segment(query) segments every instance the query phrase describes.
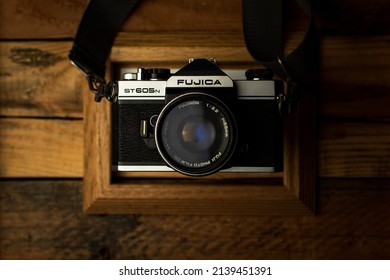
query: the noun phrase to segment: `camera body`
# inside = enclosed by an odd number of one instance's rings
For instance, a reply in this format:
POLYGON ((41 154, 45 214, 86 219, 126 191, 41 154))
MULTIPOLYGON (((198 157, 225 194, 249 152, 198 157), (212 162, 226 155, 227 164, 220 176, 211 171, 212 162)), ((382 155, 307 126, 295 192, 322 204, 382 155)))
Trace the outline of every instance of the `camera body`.
POLYGON ((231 172, 273 172, 280 171, 283 165, 282 120, 278 110, 277 96, 283 92, 283 81, 272 80, 272 74, 263 69, 246 71, 247 80, 233 80, 212 61, 204 59, 192 59, 189 64, 172 75, 169 69, 152 68, 148 69, 138 69, 138 73, 125 73, 124 79, 116 83, 118 101, 112 105, 112 170, 117 171, 170 171, 174 170, 189 176, 204 176, 218 171, 231 172))

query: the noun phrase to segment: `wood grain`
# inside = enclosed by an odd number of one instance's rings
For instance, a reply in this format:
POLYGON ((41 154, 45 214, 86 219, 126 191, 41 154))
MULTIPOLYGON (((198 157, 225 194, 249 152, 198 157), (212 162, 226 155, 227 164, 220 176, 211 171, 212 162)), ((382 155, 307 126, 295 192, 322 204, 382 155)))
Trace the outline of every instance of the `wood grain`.
MULTIPOLYGON (((65 42, 1 42, 0 47, 0 104, 0 116, 13 116, 82 117, 82 93, 86 86, 85 81, 80 73, 70 65, 67 56, 71 43, 65 42)), ((351 118, 388 118, 387 99, 390 55, 388 42, 389 38, 385 36, 365 38, 344 38, 328 37, 322 39, 322 77, 320 99, 321 115, 330 117, 351 118)), ((189 35, 181 34, 176 37, 184 36, 179 40, 172 41, 170 33, 150 34, 132 33, 119 36, 112 55, 113 61, 132 61, 132 66, 140 66, 145 60, 149 61, 148 66, 166 66, 173 63, 166 60, 167 55, 175 44, 183 46, 181 51, 189 56, 207 57, 217 56, 222 66, 231 67, 252 67, 257 66, 246 52, 242 39, 238 33, 229 33, 219 34, 214 41, 218 54, 211 48, 202 47, 200 43, 204 37, 204 33, 197 33, 189 35), (242 59, 247 61, 247 65, 236 65, 231 58, 234 54, 229 53, 228 49, 223 50, 218 44, 229 36, 236 39, 229 43, 236 46, 236 53, 246 53, 242 59)), ((175 57, 181 64, 172 66, 180 67, 185 64, 187 57, 175 57)), ((292 38, 290 43, 286 48, 291 49, 297 41, 292 38)))
MULTIPOLYGON (((139 33, 120 33, 112 50, 111 57, 111 62, 130 63, 134 66, 139 64, 154 65, 168 64, 174 61, 181 61, 185 64, 188 57, 216 57, 222 67, 227 67, 235 65, 244 69, 247 65, 252 67, 257 64, 247 51, 241 32, 226 32, 214 35, 206 32, 180 33, 162 32, 157 34, 139 33), (236 57, 240 57, 240 63, 237 63, 236 57), (176 52, 171 52, 174 46, 176 52)), ((368 37, 344 36, 340 37, 330 36, 322 37, 320 43, 320 61, 321 85, 334 84, 368 87, 389 86, 390 66, 390 37, 386 35, 368 37)), ((298 32, 290 34, 284 46, 284 53, 287 54, 296 48, 302 38, 302 33, 298 32)))
POLYGON ((121 250, 128 251, 117 243, 121 238, 139 225, 137 216, 122 215, 102 216, 82 214, 81 197, 81 188, 82 184, 81 180, 32 181, 26 180, 22 181, 1 181, 0 200, 1 209, 0 216, 0 259, 103 259, 118 258, 121 250))
MULTIPOLYGON (((0 119, 0 155, 0 171, 1 177, 78 177, 82 176, 83 135, 81 131, 84 124, 80 121, 7 119, 0 119), (67 166, 66 170, 56 167, 57 159, 61 161, 61 165, 67 166), (40 158, 40 164, 37 164, 35 157, 40 158), (59 141, 54 137, 61 137, 59 141)), ((318 145, 319 149, 319 176, 324 177, 390 177, 390 171, 389 136, 390 132, 388 123, 340 122, 320 122, 320 132, 318 145)), ((89 140, 85 140, 90 144, 97 140, 91 135, 89 140)))
POLYGON ((85 80, 78 70, 71 66, 67 56, 71 46, 71 42, 51 42, 36 41, 32 42, 0 42, 0 62, 1 66, 0 75, 0 116, 41 117, 82 118, 82 98, 81 94, 82 90, 86 85, 85 80))
POLYGON ((70 38, 74 36, 76 32, 78 24, 81 18, 87 3, 86 0, 59 1, 53 0, 44 1, 38 0, 23 0, 11 1, 7 0, 0 3, 0 15, 4 24, 0 24, 0 34, 2 39, 34 39, 57 38, 70 38))
MULTIPOLYGON (((356 122, 359 121, 378 121, 376 122, 390 121, 390 111, 388 110, 389 96, 389 86, 375 85, 359 85, 360 77, 357 77, 357 81, 354 85, 344 84, 342 81, 338 83, 330 83, 323 82, 320 89, 320 93, 319 97, 320 101, 319 115, 322 120, 340 120, 356 122)), ((376 71, 374 68, 370 71, 376 71)))
MULTIPOLYGON (((32 42, 0 42, 0 61, 2 66, 0 78, 0 116, 82 117, 82 93, 86 86, 85 80, 78 70, 71 66, 66 57, 72 43, 66 42, 49 42, 36 41, 32 42)), ((321 66, 322 78, 319 108, 322 116, 353 117, 363 119, 370 116, 376 118, 388 118, 388 111, 385 105, 389 85, 390 67, 389 36, 374 36, 369 38, 355 37, 326 37, 322 39, 321 66)), ((171 34, 170 32, 154 34, 133 33, 129 34, 123 33, 118 37, 111 57, 113 62, 126 61, 132 66, 169 66, 181 67, 187 63, 187 59, 195 55, 199 57, 217 57, 221 67, 238 67, 242 68, 255 67, 255 63, 247 52, 241 35, 236 32, 221 33, 208 40, 204 32, 171 34), (240 58, 246 63, 238 65, 232 58, 240 53, 245 55, 240 58), (220 45, 227 41, 235 47, 234 53, 220 45), (168 54, 180 63, 172 66, 172 61, 167 61, 168 54), (206 43, 215 47, 205 47, 206 43), (175 46, 175 54, 170 50, 175 46), (181 39, 172 41, 172 37, 181 39)), ((285 51, 291 50, 297 43, 298 35, 291 37, 285 51)))
MULTIPOLYGON (((237 0, 226 1, 222 0, 209 0, 195 3, 191 0, 145 0, 140 2, 136 10, 126 21, 122 28, 124 32, 133 31, 151 32, 162 31, 203 31, 212 29, 215 33, 222 31, 241 31, 242 20, 241 1, 237 0)), ((0 16, 5 24, 0 25, 0 39, 73 38, 76 32, 79 21, 87 4, 86 0, 57 1, 53 0, 5 0, 0 3, 0 16)), ((388 0, 373 0, 368 3, 362 0, 322 0, 313 2, 316 12, 317 24, 322 34, 389 34, 388 15, 390 11, 390 6, 388 0)), ((291 5, 287 5, 285 14, 288 20, 287 28, 302 28, 304 24, 304 17, 300 16, 299 10, 291 5)))
POLYGON ((390 75, 390 40, 390 36, 372 36, 368 37, 362 36, 323 37, 321 43, 321 80, 330 83, 336 83, 348 85, 377 86, 389 86, 390 82, 388 78, 390 75))
POLYGON ((62 178, 67 177, 82 177, 83 161, 83 136, 82 121, 62 120, 29 119, 11 118, 1 118, 0 123, 0 178, 9 177, 19 178, 24 177, 30 178, 49 177, 58 177, 62 178))
MULTIPOLYGON (((347 128, 351 122, 351 128, 346 131, 352 135, 344 134, 345 139, 354 139, 361 126, 367 127, 371 121, 384 122, 382 127, 386 130, 386 124, 390 118, 388 107, 388 99, 390 59, 387 36, 375 36, 365 39, 350 37, 337 38, 327 37, 322 39, 322 70, 323 74, 319 99, 320 128, 323 132, 318 142, 320 154, 319 171, 321 176, 332 177, 338 176, 361 177, 389 176, 389 171, 384 168, 390 160, 386 151, 388 144, 383 141, 381 146, 371 145, 381 139, 385 142, 387 138, 380 138, 378 133, 367 134, 365 141, 358 143, 359 148, 353 152, 354 158, 367 157, 371 159, 366 166, 350 163, 342 158, 350 154, 350 147, 340 145, 330 131, 339 134, 338 130, 343 129, 333 119, 343 119, 347 128), (338 153, 343 147, 347 151, 338 153), (363 56, 366 60, 359 60, 363 56)), ((82 75, 70 65, 66 58, 70 42, 49 42, 35 41, 26 43, 20 42, 0 42, 1 53, 0 59, 3 66, 0 77, 0 116, 11 117, 82 118, 82 98, 93 98, 86 88, 86 84, 82 75)), ((181 67, 185 62, 165 62, 168 53, 179 61, 190 55, 204 56, 212 51, 208 48, 196 45, 206 34, 201 32, 191 36, 176 33, 176 37, 185 36, 176 43, 172 39, 172 33, 146 34, 135 33, 119 36, 112 55, 114 60, 136 60, 130 65, 137 66, 143 63, 147 66, 172 66, 181 67), (142 58, 149 62, 141 62, 142 58), (176 51, 172 53, 173 46, 176 51)), ((220 42, 227 42, 229 35, 236 39, 230 41, 237 51, 245 53, 243 43, 238 33, 222 33, 209 42, 214 50, 224 49, 220 42)), ((254 63, 248 55, 240 57, 245 61, 241 66, 234 62, 233 55, 226 47, 221 54, 221 66, 246 68, 253 67, 254 63)), ((0 162, 3 176, 10 177, 21 177, 20 164, 15 159, 9 162, 2 154, 0 162), (20 166, 14 167, 14 163, 20 166)), ((51 165, 48 171, 31 163, 28 173, 32 176, 39 174, 45 177, 64 176, 61 171, 57 175, 51 165)), ((27 132, 32 142, 43 138, 50 139, 51 129, 55 122, 40 131, 40 136, 27 132)), ((77 162, 72 171, 65 176, 79 177, 83 170, 75 168, 83 166, 82 162, 77 162)), ((52 158, 58 156, 40 146, 39 153, 41 157, 52 158)), ((30 150, 25 150, 24 158, 30 158, 37 153, 35 146, 30 145, 30 150)), ((26 149, 25 143, 13 140, 14 149, 26 149)), ((12 137, 18 137, 8 128, 6 143, 12 142, 12 137)), ((80 135, 75 126, 69 126, 70 135, 80 135)), ((23 126, 28 127, 29 119, 19 119, 20 123, 26 122, 23 126)), ((292 38, 287 48, 291 48, 296 40, 292 38)), ((74 153, 81 154, 83 149, 73 149, 74 153)), ((67 139, 70 144, 76 139, 67 139)), ((2 145, 2 150, 9 149, 2 145)), ((122 65, 113 64, 116 68, 122 65)), ((65 150, 72 149, 64 146, 65 150)), ((77 148, 81 142, 77 142, 77 148)))
POLYGON ((82 181, 51 181, 2 181, 0 192, 0 259, 7 259, 390 259, 390 226, 388 215, 390 208, 390 180, 356 180, 334 179, 332 180, 320 180, 319 191, 320 212, 318 216, 238 216, 136 215, 86 215, 81 213, 82 201, 82 181))
POLYGON ((389 159, 390 151, 390 126, 388 122, 382 123, 357 123, 335 122, 329 122, 322 126, 320 133, 321 141, 320 149, 321 165, 321 176, 327 177, 331 176, 336 177, 390 177, 390 171, 389 159))

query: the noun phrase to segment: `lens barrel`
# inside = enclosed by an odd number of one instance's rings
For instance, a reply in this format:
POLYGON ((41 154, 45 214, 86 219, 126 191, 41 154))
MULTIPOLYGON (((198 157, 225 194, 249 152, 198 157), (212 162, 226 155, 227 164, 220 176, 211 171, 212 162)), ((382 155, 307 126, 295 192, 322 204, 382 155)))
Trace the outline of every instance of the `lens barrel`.
POLYGON ((155 129, 155 137, 158 151, 166 164, 175 170, 186 175, 195 176, 202 176, 211 174, 218 171, 225 166, 233 154, 237 140, 237 132, 236 123, 232 114, 228 107, 221 101, 215 97, 204 93, 196 92, 191 92, 179 96, 174 99, 165 106, 161 112, 158 118, 155 129))

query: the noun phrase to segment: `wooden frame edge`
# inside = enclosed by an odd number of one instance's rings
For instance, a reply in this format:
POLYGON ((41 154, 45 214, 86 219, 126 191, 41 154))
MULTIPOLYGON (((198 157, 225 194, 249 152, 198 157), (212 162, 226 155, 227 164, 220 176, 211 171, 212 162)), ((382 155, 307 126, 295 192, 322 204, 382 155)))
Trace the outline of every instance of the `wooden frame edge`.
MULTIPOLYGON (((298 113, 293 116, 289 116, 285 124, 285 168, 283 180, 278 181, 274 179, 262 180, 246 183, 243 191, 238 184, 227 181, 215 183, 204 181, 182 180, 178 181, 166 180, 119 180, 115 182, 112 177, 110 162, 111 132, 111 125, 110 104, 105 100, 100 103, 95 103, 90 93, 84 93, 84 127, 85 139, 83 208, 86 213, 113 214, 123 213, 152 214, 192 214, 255 215, 306 215, 315 213, 316 201, 315 187, 316 181, 316 157, 317 153, 316 124, 316 98, 315 94, 309 94, 303 98, 298 113)), ((244 64, 253 63, 248 57, 245 46, 237 47, 239 38, 233 36, 231 41, 236 53, 233 58, 229 57, 230 61, 243 61, 244 64)), ((126 54, 143 52, 142 57, 146 57, 145 51, 151 61, 162 61, 162 53, 155 53, 153 48, 141 50, 141 46, 133 46, 126 50, 126 54)), ((113 49, 113 62, 121 62, 124 58, 113 49)), ((203 49, 195 51, 195 55, 202 54, 207 51, 207 43, 203 42, 203 49)), ((180 52, 185 52, 186 48, 192 48, 184 44, 179 47, 180 52)), ((167 60, 174 62, 178 53, 172 50, 177 55, 167 60)), ((217 46, 213 45, 214 51, 217 46)), ((158 48, 158 38, 156 42, 158 48)))

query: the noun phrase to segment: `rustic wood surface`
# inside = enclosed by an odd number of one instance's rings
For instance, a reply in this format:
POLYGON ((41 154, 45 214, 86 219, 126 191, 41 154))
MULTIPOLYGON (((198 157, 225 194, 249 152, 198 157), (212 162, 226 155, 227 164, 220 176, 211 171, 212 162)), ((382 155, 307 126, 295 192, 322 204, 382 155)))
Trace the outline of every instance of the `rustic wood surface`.
POLYGON ((321 214, 317 216, 197 216, 175 215, 82 215, 81 202, 81 182, 77 180, 71 181, 2 181, 1 192, 0 257, 4 259, 390 259, 390 225, 388 221, 390 190, 388 180, 373 179, 359 180, 325 179, 319 184, 320 196, 321 214))
MULTIPOLYGON (((389 177, 390 169, 386 167, 390 161, 390 153, 381 151, 388 149, 390 111, 388 109, 388 90, 390 86, 390 59, 389 36, 374 36, 364 39, 360 37, 326 37, 322 39, 322 78, 319 107, 319 147, 320 151, 319 175, 329 177, 335 176, 360 177, 389 177), (356 139, 356 135, 362 134, 361 127, 369 129, 372 124, 371 131, 356 139), (344 122, 350 133, 345 133, 340 121, 344 122), (370 160, 366 163, 354 159, 363 157, 370 160), (349 141, 355 141, 354 147, 348 146, 349 141), (354 154, 350 161, 344 157, 354 154), (345 149, 344 153, 339 153, 339 149, 345 149), (380 129, 376 134, 374 126, 380 129), (379 132, 384 137, 378 138, 379 132), (382 143, 377 145, 371 143, 382 143)), ((15 118, 14 123, 26 123, 27 117, 63 119, 73 124, 68 127, 69 132, 62 135, 63 140, 77 145, 63 145, 62 149, 35 149, 34 153, 41 158, 57 158, 66 166, 73 166, 66 174, 60 169, 47 168, 35 163, 29 153, 23 153, 16 157, 12 156, 15 151, 22 150, 33 142, 33 137, 37 137, 51 139, 52 129, 42 129, 38 135, 28 130, 24 131, 25 135, 20 138, 16 129, 7 129, 7 138, 1 138, 0 153, 13 158, 13 162, 8 162, 0 169, 0 177, 24 177, 27 171, 32 177, 60 177, 65 175, 71 177, 81 177, 83 163, 73 161, 83 153, 81 144, 83 135, 80 130, 82 126, 82 97, 86 90, 86 84, 82 75, 67 61, 66 57, 71 44, 67 42, 34 41, 30 42, 2 42, 0 60, 2 67, 0 79, 0 117, 15 118), (12 146, 8 145, 5 141, 13 141, 12 146), (22 166, 29 171, 21 170, 22 166)), ((131 43, 127 33, 120 36, 112 55, 114 61, 136 60, 132 64, 150 59, 149 65, 160 65, 164 59, 164 52, 172 48, 171 34, 145 35, 134 33, 132 37, 141 39, 131 43), (159 47, 156 42, 167 42, 159 47), (142 49, 150 44, 150 49, 142 49)), ((187 45, 196 44, 195 38, 205 41, 205 33, 197 33, 179 44, 183 46, 175 57, 188 55, 192 51, 187 45)), ((225 67, 238 67, 229 61, 228 47, 221 55, 225 67)), ((216 43, 232 36, 236 38, 241 35, 235 33, 228 33, 215 39, 216 43)), ((235 38, 238 52, 243 52, 244 44, 235 38)), ((204 53, 208 50, 199 46, 196 52, 204 53)), ((247 55, 248 67, 253 64, 247 55)), ((8 125, 5 120, 0 126, 8 125)), ((54 126, 55 121, 46 123, 54 126)), ((293 40, 286 48, 293 46, 293 40)))
POLYGON ((65 120, 58 119, 54 120, 42 119, 32 119, 6 118, 0 120, 0 147, 1 160, 0 177, 58 177, 63 178, 70 177, 82 177, 83 161, 83 129, 81 121, 65 120))
POLYGON ((1 92, 0 99, 0 116, 15 117, 82 118, 82 90, 85 85, 85 81, 79 76, 80 72, 75 67, 71 66, 67 57, 71 44, 70 42, 56 42, 38 41, 28 42, 24 41, 20 42, 10 41, 12 42, 1 42, 0 47, 0 88, 1 92))
MULTIPOLYGON (((0 3, 0 258, 5 259, 390 259, 390 223, 388 217, 390 203, 390 109, 390 83, 389 25, 390 2, 386 0, 315 0, 316 17, 322 37, 322 80, 319 98, 319 140, 318 215, 301 217, 283 216, 254 216, 118 215, 97 216, 82 214, 83 124, 81 93, 85 91, 85 81, 78 71, 69 65, 66 56, 87 0, 60 1, 54 0, 5 0, 0 3)), ((125 24, 121 31, 150 33, 210 31, 211 25, 216 34, 241 31, 241 9, 239 1, 201 1, 200 6, 191 0, 145 0, 134 15, 125 24)), ((300 26, 300 19, 294 19, 290 28, 295 32, 300 26)), ((112 53, 120 58, 121 52, 112 53)), ((117 50, 121 49, 119 39, 117 50)))
MULTIPOLYGON (((197 2, 190 0, 143 0, 133 15, 124 23, 123 31, 145 31, 149 32, 162 31, 209 31, 211 26, 216 31, 241 31, 241 0, 208 0, 197 2)), ((73 38, 80 18, 88 1, 84 0, 70 0, 66 1, 48 0, 5 0, 0 3, 0 14, 2 21, 8 23, 0 25, 0 33, 2 38, 13 39, 65 38, 73 38)), ((389 34, 388 14, 390 10, 390 3, 386 0, 373 0, 369 2, 361 0, 318 0, 313 2, 316 12, 317 23, 322 33, 327 34, 355 34, 389 34)), ((302 18, 298 17, 288 22, 289 29, 300 25, 302 18)), ((289 6, 286 15, 290 16, 291 8, 296 9, 289 6)))

